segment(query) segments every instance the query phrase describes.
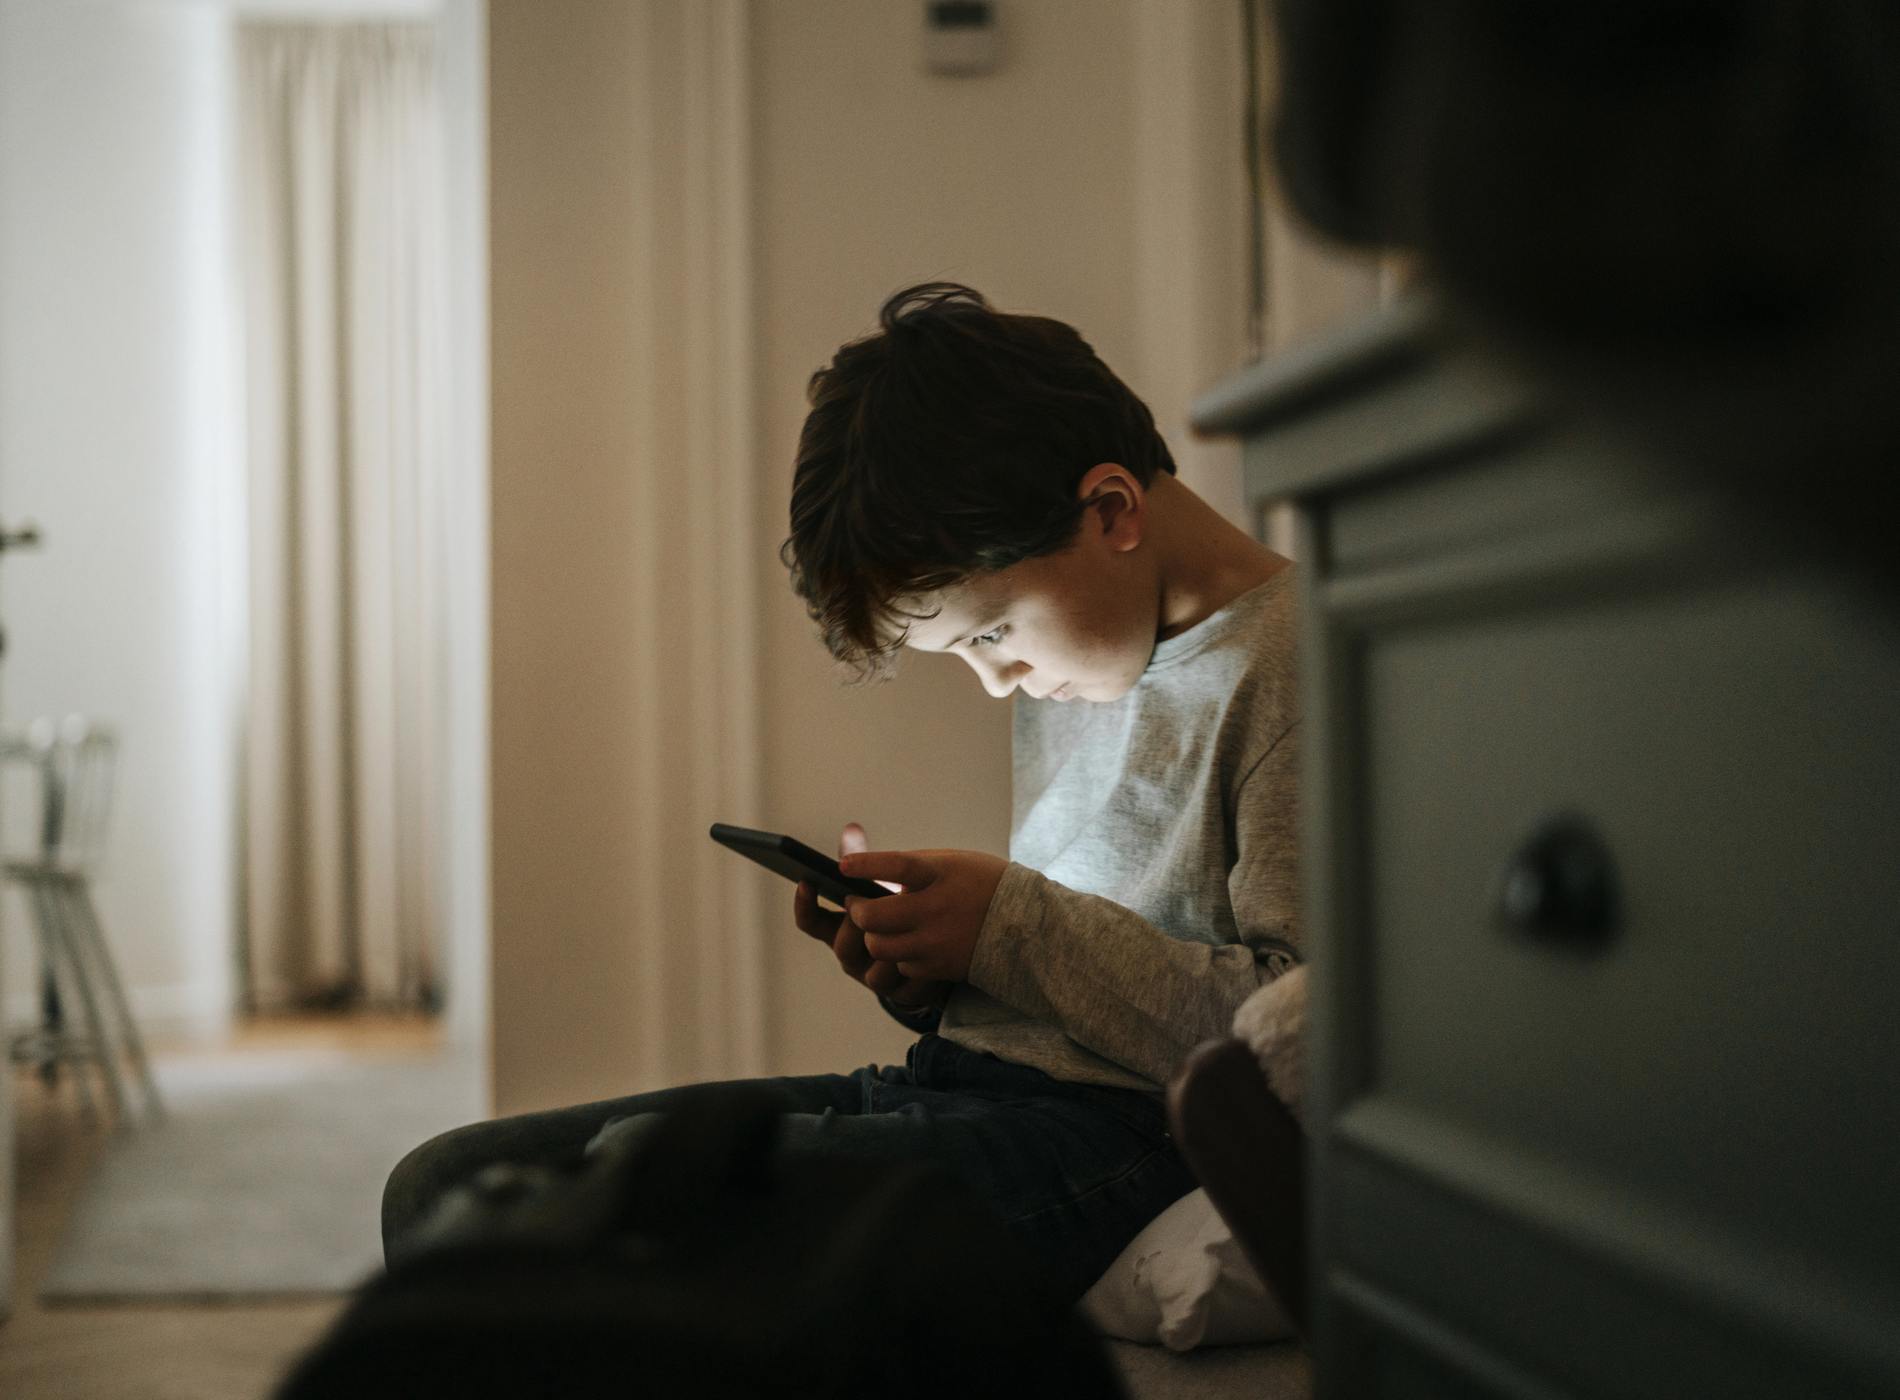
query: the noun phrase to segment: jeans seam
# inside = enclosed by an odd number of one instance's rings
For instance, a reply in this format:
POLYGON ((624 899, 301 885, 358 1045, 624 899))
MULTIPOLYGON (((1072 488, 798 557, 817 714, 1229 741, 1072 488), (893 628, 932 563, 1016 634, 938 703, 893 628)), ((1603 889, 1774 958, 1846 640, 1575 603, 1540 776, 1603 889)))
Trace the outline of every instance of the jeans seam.
POLYGON ((1008 1217, 1007 1222, 1012 1225, 1033 1220, 1080 1204, 1100 1193, 1124 1183, 1162 1156, 1177 1155, 1170 1144, 1153 1148, 1117 1175, 1096 1183, 1080 1193, 1024 1214, 1008 1217))

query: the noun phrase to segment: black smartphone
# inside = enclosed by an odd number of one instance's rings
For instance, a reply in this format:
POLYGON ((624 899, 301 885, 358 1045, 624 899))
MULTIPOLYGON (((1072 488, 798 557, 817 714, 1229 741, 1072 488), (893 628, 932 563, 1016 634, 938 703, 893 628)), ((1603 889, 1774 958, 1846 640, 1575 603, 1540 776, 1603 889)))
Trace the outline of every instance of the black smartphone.
POLYGON ((835 861, 789 836, 715 822, 709 831, 712 839, 793 881, 809 881, 820 896, 841 907, 847 896, 880 897, 893 892, 873 881, 845 876, 835 861))

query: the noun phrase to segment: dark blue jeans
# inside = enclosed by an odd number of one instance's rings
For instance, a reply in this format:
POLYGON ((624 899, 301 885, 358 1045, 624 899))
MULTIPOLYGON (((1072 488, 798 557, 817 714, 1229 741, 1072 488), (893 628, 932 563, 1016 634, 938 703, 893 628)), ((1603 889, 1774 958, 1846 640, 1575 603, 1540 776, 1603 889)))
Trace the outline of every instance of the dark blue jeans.
MULTIPOLYGON (((1160 1097, 1143 1092, 1070 1084, 929 1035, 912 1046, 905 1067, 868 1067, 852 1073, 764 1080, 786 1098, 780 1152, 877 1160, 926 1157, 955 1172, 992 1206, 1072 1297, 1080 1297, 1142 1227, 1195 1184, 1171 1142, 1160 1097)), ((443 1193, 497 1162, 550 1166, 579 1161, 596 1138, 640 1116, 663 1112, 684 1089, 668 1090, 474 1124, 437 1137, 411 1152, 392 1173, 382 1202, 385 1248, 419 1220, 443 1193)))

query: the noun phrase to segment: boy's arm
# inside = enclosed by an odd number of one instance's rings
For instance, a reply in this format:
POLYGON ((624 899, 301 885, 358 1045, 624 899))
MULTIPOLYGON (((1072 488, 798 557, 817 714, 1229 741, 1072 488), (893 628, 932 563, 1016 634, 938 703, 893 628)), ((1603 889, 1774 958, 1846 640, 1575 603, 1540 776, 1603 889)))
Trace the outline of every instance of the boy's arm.
POLYGON ((1083 1046, 1161 1085, 1190 1050, 1204 1040, 1230 1034, 1235 1011, 1254 991, 1298 961, 1297 728, 1288 731, 1240 784, 1236 806, 1237 859, 1229 875, 1230 900, 1239 923, 1240 944, 1216 945, 1175 939, 1119 904, 1066 888, 1021 865, 1009 865, 998 886, 973 952, 967 980, 1000 1001, 1054 1024, 1083 1046))

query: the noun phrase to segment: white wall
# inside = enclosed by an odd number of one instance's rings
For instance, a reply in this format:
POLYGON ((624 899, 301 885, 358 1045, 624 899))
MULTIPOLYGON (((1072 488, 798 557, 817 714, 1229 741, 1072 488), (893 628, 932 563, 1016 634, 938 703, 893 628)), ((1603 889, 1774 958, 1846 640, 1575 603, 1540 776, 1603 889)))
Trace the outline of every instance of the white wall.
MULTIPOLYGON (((39 522, 47 538, 43 553, 7 557, 0 604, 10 641, 0 693, 9 720, 81 710, 116 724, 123 741, 114 851, 97 894, 140 1018, 162 1031, 215 1032, 230 1007, 234 863, 234 656, 230 643, 238 628, 233 367, 227 350, 232 310, 227 219, 228 28, 215 8, 173 4, 0 0, 0 490, 0 513, 39 522)), ((16 903, 6 919, 11 1013, 28 991, 25 927, 16 903)))
MULTIPOLYGON (((0 714, 13 721, 82 709, 115 723, 124 736, 122 783, 101 907, 139 1018, 157 1034, 215 1035, 227 1022, 235 988, 232 967, 238 828, 236 769, 244 624, 242 395, 231 347, 237 332, 232 227, 231 33, 234 18, 317 20, 435 17, 440 27, 447 132, 452 294, 449 667, 443 869, 450 1035, 464 1045, 481 1042, 487 1030, 486 319, 484 0, 0 0, 0 520, 35 519, 48 535, 45 551, 0 563, 0 615, 12 643, 0 674, 0 714)), ((9 900, 4 927, 7 1018, 31 1016, 32 967, 23 908, 9 900)))

